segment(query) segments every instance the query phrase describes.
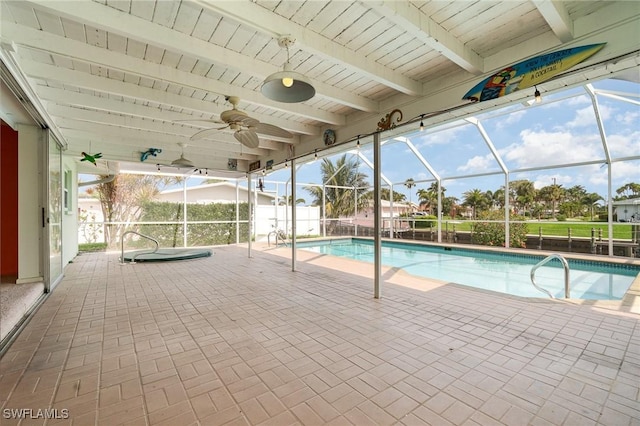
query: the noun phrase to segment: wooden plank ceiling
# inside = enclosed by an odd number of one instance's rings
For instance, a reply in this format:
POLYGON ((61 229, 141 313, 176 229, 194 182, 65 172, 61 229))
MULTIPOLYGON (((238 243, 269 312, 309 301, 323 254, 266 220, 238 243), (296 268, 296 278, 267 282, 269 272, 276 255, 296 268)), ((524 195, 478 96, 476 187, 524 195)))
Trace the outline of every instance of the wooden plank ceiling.
MULTIPOLYGON (((105 159, 129 164, 128 168, 155 169, 155 163, 168 164, 182 152, 199 168, 226 170, 229 157, 238 159, 239 171, 245 171, 251 161, 273 159, 280 163, 286 158, 323 148, 322 133, 329 128, 336 130, 339 143, 376 130, 375 123, 393 108, 403 107, 406 119, 462 104, 461 94, 491 72, 534 55, 589 42, 607 41, 613 49, 601 55, 600 61, 626 54, 632 50, 622 42, 624 24, 638 19, 637 2, 583 1, 373 1, 212 1, 132 0, 72 1, 2 1, 2 57, 28 86, 52 127, 68 146, 67 154, 79 156, 82 151, 102 152, 105 159), (287 129, 294 138, 261 137, 258 148, 248 148, 237 141, 228 127, 199 140, 189 140, 195 132, 221 124, 183 120, 219 119, 222 112, 231 108, 226 96, 239 96, 238 108, 259 121, 287 129), (289 55, 294 70, 310 78, 317 94, 306 102, 291 105, 269 100, 259 91, 266 76, 282 69, 288 53, 276 41, 285 34, 297 40, 289 55), (142 165, 139 154, 152 147, 162 149, 162 154, 142 165)), ((480 110, 476 104, 468 112, 480 110)))

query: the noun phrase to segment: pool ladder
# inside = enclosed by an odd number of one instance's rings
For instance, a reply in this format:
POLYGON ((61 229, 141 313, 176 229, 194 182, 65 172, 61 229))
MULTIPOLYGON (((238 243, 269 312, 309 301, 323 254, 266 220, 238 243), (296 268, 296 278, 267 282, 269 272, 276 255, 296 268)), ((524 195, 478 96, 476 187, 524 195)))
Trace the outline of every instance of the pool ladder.
POLYGON ((135 234, 141 237, 149 240, 155 243, 156 248, 151 251, 135 253, 132 255, 130 263, 133 264, 135 263, 135 258, 140 255, 145 254, 149 254, 156 253, 159 248, 159 244, 157 240, 153 238, 143 234, 136 231, 127 231, 122 234, 121 239, 121 249, 120 264, 122 265, 126 264, 124 257, 124 237, 128 234, 135 234))
POLYGON ((286 238, 287 240, 286 234, 280 229, 276 229, 268 233, 267 237, 268 241, 268 245, 270 248, 270 239, 271 235, 275 235, 275 245, 277 248, 278 244, 278 238, 282 241, 285 246, 287 245, 286 238))
POLYGON ((547 294, 551 298, 555 297, 547 290, 538 286, 535 281, 535 273, 538 268, 544 265, 553 259, 557 259, 561 262, 564 269, 564 278, 565 298, 570 298, 570 278, 569 267, 568 263, 564 257, 558 254, 551 254, 541 261, 532 267, 530 274, 532 285, 538 290, 542 292, 547 294))

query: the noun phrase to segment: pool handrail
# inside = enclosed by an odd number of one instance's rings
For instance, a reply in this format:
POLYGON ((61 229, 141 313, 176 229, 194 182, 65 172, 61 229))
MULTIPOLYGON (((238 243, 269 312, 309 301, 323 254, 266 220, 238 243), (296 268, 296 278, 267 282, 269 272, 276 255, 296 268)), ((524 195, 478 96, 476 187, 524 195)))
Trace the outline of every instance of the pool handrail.
POLYGON ((120 264, 122 265, 126 264, 124 257, 124 239, 125 235, 130 234, 134 234, 138 235, 155 243, 156 246, 154 250, 146 252, 139 252, 132 255, 130 263, 133 264, 135 263, 135 259, 138 255, 145 254, 149 254, 156 253, 159 249, 159 242, 153 238, 136 231, 127 231, 122 234, 121 239, 121 249, 120 264))
POLYGON ((286 235, 283 230, 282 230, 278 228, 268 233, 267 237, 268 241, 268 245, 270 248, 270 237, 272 234, 275 235, 275 245, 277 248, 278 244, 278 239, 280 238, 285 245, 286 247, 286 235))
POLYGON ((530 274, 532 285, 538 290, 542 292, 547 294, 551 298, 555 298, 549 291, 545 289, 538 286, 535 281, 535 273, 537 269, 550 261, 554 259, 558 259, 562 264, 564 271, 564 278, 565 298, 570 298, 570 274, 569 265, 567 261, 563 256, 559 254, 553 253, 548 256, 538 263, 532 267, 530 274))

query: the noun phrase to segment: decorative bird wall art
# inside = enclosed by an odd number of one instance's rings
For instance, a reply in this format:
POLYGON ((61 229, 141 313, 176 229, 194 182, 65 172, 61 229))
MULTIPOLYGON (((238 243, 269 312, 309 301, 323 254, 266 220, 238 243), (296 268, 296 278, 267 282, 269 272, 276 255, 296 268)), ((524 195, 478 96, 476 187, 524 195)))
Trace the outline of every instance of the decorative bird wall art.
POLYGON ((85 152, 81 152, 82 156, 83 156, 80 161, 87 161, 97 166, 97 165, 96 161, 102 157, 102 153, 97 153, 92 155, 85 152))
POLYGON ((141 153, 141 156, 140 161, 143 162, 147 160, 149 156, 154 156, 154 157, 161 153, 162 153, 162 149, 156 148, 150 148, 146 151, 141 153))

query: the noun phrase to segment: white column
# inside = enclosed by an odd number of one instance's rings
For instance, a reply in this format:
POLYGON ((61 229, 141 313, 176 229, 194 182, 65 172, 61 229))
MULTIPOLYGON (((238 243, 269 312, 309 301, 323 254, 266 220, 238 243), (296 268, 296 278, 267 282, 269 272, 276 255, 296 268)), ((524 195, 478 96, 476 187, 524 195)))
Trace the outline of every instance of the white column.
MULTIPOLYGON (((296 254, 296 234, 297 222, 296 199, 296 172, 295 159, 291 159, 291 185, 292 211, 291 215, 292 223, 291 229, 292 229, 291 245, 292 253, 292 271, 296 272, 296 261, 297 263, 296 254)), ((285 227, 285 235, 287 231, 285 227)))
POLYGON ((235 213, 236 227, 236 244, 239 244, 239 235, 240 231, 239 220, 240 220, 239 215, 239 181, 240 180, 236 179, 236 209, 235 213))
POLYGON ((49 213, 41 201, 45 191, 48 177, 48 165, 46 159, 47 146, 43 141, 43 132, 38 126, 18 125, 18 272, 17 283, 43 282, 44 278, 44 268, 43 259, 44 253, 48 253, 48 241, 44 233, 44 221, 49 213))
POLYGON ((508 248, 510 247, 510 209, 509 194, 510 190, 509 183, 509 173, 505 171, 505 231, 505 247, 508 248))
POLYGON ((253 213, 252 215, 253 208, 252 185, 252 177, 251 173, 247 173, 247 187, 248 209, 248 257, 251 259, 252 255, 251 248, 252 250, 253 227, 253 213))
POLYGON ((188 175, 183 181, 183 247, 187 247, 187 182, 189 178, 188 175))
POLYGON ((382 247, 381 240, 381 204, 380 200, 381 168, 381 146, 379 133, 373 134, 374 162, 374 235, 374 298, 378 299, 381 298, 382 263, 381 258, 381 251, 382 247))

